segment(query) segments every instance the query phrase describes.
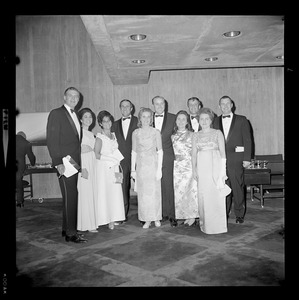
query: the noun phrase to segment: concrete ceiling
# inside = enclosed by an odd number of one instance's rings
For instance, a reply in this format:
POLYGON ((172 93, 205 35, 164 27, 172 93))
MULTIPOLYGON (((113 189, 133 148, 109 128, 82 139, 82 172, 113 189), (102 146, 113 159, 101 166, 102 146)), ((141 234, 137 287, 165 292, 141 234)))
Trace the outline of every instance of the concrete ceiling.
POLYGON ((97 52, 103 61, 107 71, 113 83, 117 85, 138 84, 147 84, 151 71, 160 70, 173 70, 217 68, 248 67, 277 66, 283 66, 285 61, 275 58, 284 54, 284 16, 251 16, 247 15, 237 16, 220 15, 212 16, 190 15, 186 16, 180 15, 82 15, 81 18, 94 45, 97 52), (131 34, 145 34, 147 39, 140 41, 134 41, 129 38, 131 34), (222 35, 229 31, 242 31, 238 37, 227 38, 222 35), (208 62, 204 59, 217 56, 217 61, 208 62), (136 64, 131 61, 139 59, 146 61, 142 64, 136 64))

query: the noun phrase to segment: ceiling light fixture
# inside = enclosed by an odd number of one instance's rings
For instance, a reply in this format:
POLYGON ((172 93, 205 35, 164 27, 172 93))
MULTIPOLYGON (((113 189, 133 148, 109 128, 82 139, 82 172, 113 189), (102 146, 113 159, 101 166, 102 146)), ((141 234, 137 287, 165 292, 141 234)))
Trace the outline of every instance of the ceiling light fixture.
POLYGON ((282 60, 284 59, 284 55, 280 55, 275 57, 277 58, 275 59, 282 60))
POLYGON ((137 60, 132 60, 132 63, 139 64, 145 63, 145 60, 139 59, 135 59, 137 60))
POLYGON ((224 37, 231 38, 236 37, 240 35, 241 35, 241 31, 227 31, 229 32, 225 32, 223 35, 224 37))
POLYGON ((211 62, 218 60, 218 57, 208 57, 210 58, 205 58, 206 61, 211 62))
POLYGON ((129 38, 134 41, 142 41, 142 40, 146 39, 147 36, 144 34, 132 34, 134 35, 130 35, 129 38))

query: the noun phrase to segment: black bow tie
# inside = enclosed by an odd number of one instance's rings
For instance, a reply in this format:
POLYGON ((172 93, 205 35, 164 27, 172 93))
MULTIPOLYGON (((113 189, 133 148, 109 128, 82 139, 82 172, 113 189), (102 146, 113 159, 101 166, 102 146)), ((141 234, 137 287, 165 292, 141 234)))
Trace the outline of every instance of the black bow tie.
POLYGON ((228 115, 225 115, 221 117, 224 119, 225 118, 230 118, 232 116, 228 115))
POLYGON ((76 111, 74 109, 70 109, 71 113, 74 113, 76 111))
POLYGON ((163 115, 155 115, 155 117, 163 117, 163 115))
POLYGON ((191 116, 191 120, 193 120, 195 117, 198 121, 198 116, 191 116))
POLYGON ((124 117, 123 116, 122 121, 124 121, 131 118, 132 117, 124 117))

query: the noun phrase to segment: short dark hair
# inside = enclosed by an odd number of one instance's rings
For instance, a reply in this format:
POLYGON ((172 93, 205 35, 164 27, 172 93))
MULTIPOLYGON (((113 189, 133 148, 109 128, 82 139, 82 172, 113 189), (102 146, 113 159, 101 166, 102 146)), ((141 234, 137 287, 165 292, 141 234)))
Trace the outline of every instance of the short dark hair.
POLYGON ((109 117, 109 118, 112 123, 114 122, 114 118, 113 117, 108 111, 104 110, 103 110, 99 112, 97 116, 98 125, 102 128, 103 128, 101 124, 104 118, 105 117, 109 117))
POLYGON ((232 98, 226 95, 225 95, 223 96, 219 99, 219 106, 220 104, 222 99, 227 99, 225 98, 230 99, 231 103, 233 103, 233 100, 231 99, 232 98))
POLYGON ((94 112, 89 108, 83 108, 79 110, 78 115, 80 120, 80 122, 82 118, 85 113, 88 112, 91 114, 92 118, 92 120, 93 120, 91 125, 89 126, 88 130, 92 130, 90 129, 93 128, 95 125, 96 118, 94 112))
POLYGON ((73 90, 77 92, 78 92, 79 96, 80 94, 80 93, 78 89, 74 87, 69 87, 65 90, 64 95, 65 96, 69 90, 73 90))
POLYGON ((189 105, 189 101, 198 101, 198 103, 201 107, 202 109, 203 105, 203 104, 201 100, 198 100, 200 99, 196 97, 192 97, 188 99, 187 102, 187 108, 189 105))
POLYGON ((156 97, 152 98, 152 104, 154 104, 154 100, 158 98, 160 98, 164 100, 164 103, 166 103, 166 99, 164 97, 160 96, 154 96, 156 97))
POLYGON ((177 124, 176 123, 178 116, 182 114, 186 116, 187 121, 186 128, 189 131, 191 131, 191 125, 189 115, 185 110, 180 110, 176 115, 175 120, 173 132, 173 134, 177 132, 178 128, 177 124))
POLYGON ((119 107, 121 107, 121 104, 125 101, 129 102, 132 109, 133 107, 133 105, 131 101, 127 99, 124 99, 120 101, 119 107))

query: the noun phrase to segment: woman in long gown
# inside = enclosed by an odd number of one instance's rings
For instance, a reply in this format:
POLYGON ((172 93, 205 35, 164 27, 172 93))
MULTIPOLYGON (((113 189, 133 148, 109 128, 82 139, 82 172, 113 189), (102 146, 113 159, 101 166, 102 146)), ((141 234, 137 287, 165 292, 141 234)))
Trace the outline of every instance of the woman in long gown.
POLYGON ((193 133, 189 122, 188 121, 188 113, 185 111, 179 111, 176 116, 174 131, 174 133, 171 137, 175 154, 174 169, 174 183, 175 205, 175 214, 177 219, 183 219, 185 225, 191 226, 196 223, 195 219, 199 217, 198 211, 197 188, 197 183, 192 174, 192 164, 191 160, 192 154, 192 137, 193 133))
POLYGON ((79 174, 77 183, 78 193, 78 204, 77 227, 78 230, 82 231, 99 232, 95 229, 97 228, 95 212, 96 187, 95 168, 95 164, 96 160, 94 150, 95 143, 95 139, 94 135, 90 130, 91 127, 95 120, 95 117, 92 111, 88 108, 84 108, 79 111, 79 117, 81 121, 82 127, 82 133, 83 133, 81 145, 81 166, 82 170, 81 177, 79 174))
POLYGON ((199 112, 199 123, 202 129, 193 135, 192 152, 193 177, 197 180, 199 213, 199 223, 201 231, 207 234, 217 234, 227 232, 226 203, 226 192, 225 179, 227 179, 226 172, 226 160, 224 136, 221 131, 211 128, 214 116, 214 114, 210 108, 202 108, 199 112))
POLYGON ((142 108, 138 115, 138 127, 140 128, 135 129, 132 135, 132 150, 131 171, 131 175, 134 180, 137 187, 138 211, 138 217, 140 221, 145 222, 142 228, 149 228, 153 220, 156 227, 162 226, 160 222, 162 218, 161 185, 163 153, 161 135, 160 131, 152 127, 153 119, 153 113, 151 109, 147 108, 142 108))
POLYGON ((125 216, 123 196, 122 188, 121 184, 115 182, 115 172, 119 172, 119 167, 121 158, 119 158, 118 143, 115 134, 111 132, 111 127, 114 120, 112 115, 106 111, 102 111, 97 115, 98 125, 102 128, 102 132, 97 134, 96 139, 95 147, 96 165, 97 187, 96 215, 97 219, 97 225, 99 226, 107 224, 110 229, 114 229, 114 225, 118 225, 117 221, 125 220, 125 216))

